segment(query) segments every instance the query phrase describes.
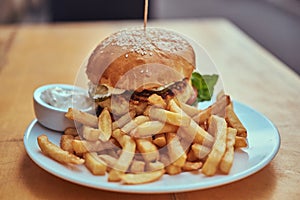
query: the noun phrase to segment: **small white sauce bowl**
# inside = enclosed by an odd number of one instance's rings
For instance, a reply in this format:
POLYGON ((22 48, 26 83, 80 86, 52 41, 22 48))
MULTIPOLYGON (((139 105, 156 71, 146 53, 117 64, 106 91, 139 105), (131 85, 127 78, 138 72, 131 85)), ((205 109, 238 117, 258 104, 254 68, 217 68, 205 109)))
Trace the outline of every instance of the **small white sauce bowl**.
MULTIPOLYGON (((74 89, 80 91, 87 92, 84 89, 73 85, 61 84, 48 84, 50 85, 45 85, 38 88, 34 91, 33 96, 33 103, 35 115, 39 123, 45 127, 55 131, 63 132, 66 128, 71 127, 75 127, 74 122, 70 120, 65 117, 65 113, 67 112, 67 109, 63 109, 54 107, 48 104, 41 99, 41 94, 46 90, 52 88, 58 87, 64 89, 72 90, 74 89)), ((86 112, 90 112, 93 108, 91 107, 87 109, 83 109, 82 111, 86 112)))

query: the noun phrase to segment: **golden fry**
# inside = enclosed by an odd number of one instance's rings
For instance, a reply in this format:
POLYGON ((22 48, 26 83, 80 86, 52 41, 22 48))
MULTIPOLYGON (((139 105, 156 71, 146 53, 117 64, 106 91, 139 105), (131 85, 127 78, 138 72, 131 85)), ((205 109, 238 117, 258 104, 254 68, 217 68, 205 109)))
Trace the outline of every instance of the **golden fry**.
POLYGON ((137 173, 144 172, 145 166, 145 162, 137 160, 133 160, 130 167, 130 172, 135 173, 137 173))
MULTIPOLYGON (((214 140, 214 138, 207 132, 202 128, 193 120, 191 120, 190 123, 190 125, 186 127, 180 127, 185 133, 186 137, 190 138, 194 138, 194 142, 196 143, 208 145, 209 146, 213 144, 214 140)), ((171 111, 178 113, 182 113, 183 115, 188 116, 187 114, 183 112, 181 108, 177 105, 175 101, 173 99, 169 101, 169 106, 171 111)))
POLYGON ((98 118, 95 116, 88 113, 83 112, 79 110, 73 108, 69 108, 67 113, 65 115, 66 118, 76 121, 84 125, 85 125, 96 128, 98 127, 98 118))
POLYGON ((233 128, 237 129, 237 136, 245 137, 246 139, 247 135, 247 131, 246 129, 241 122, 238 117, 235 113, 233 109, 232 104, 231 104, 227 106, 226 107, 226 112, 225 119, 228 124, 228 126, 233 128))
POLYGON ((210 153, 211 149, 205 146, 204 146, 196 143, 192 145, 192 149, 194 156, 198 158, 199 159, 203 159, 210 153))
POLYGON ((76 128, 70 127, 68 128, 66 128, 64 132, 64 135, 67 135, 78 136, 78 133, 76 128))
POLYGON ((62 149, 69 152, 69 153, 73 153, 74 152, 72 144, 73 139, 74 141, 74 136, 72 135, 62 135, 60 141, 60 145, 61 149, 62 149))
POLYGON ((150 162, 155 161, 159 159, 159 153, 156 146, 150 141, 146 139, 140 138, 142 139, 136 139, 136 142, 137 148, 142 155, 144 159, 146 162, 150 162))
POLYGON ((187 156, 187 161, 191 162, 195 162, 195 161, 199 160, 198 157, 197 158, 193 150, 192 149, 192 148, 188 151, 187 156))
POLYGON ((162 98, 162 97, 156 94, 152 94, 148 99, 148 100, 150 104, 155 106, 156 107, 162 108, 165 109, 167 105, 166 103, 162 98))
POLYGON ((197 115, 193 116, 193 120, 197 122, 198 124, 202 124, 203 123, 209 119, 211 115, 217 115, 223 117, 225 116, 225 110, 226 106, 230 104, 231 102, 230 97, 227 95, 223 95, 225 96, 222 96, 213 104, 207 108, 198 113, 197 115))
POLYGON ((234 157, 234 149, 235 139, 237 132, 237 130, 232 128, 227 128, 227 134, 226 149, 225 154, 224 154, 219 166, 220 170, 224 173, 227 174, 229 173, 233 163, 234 157))
POLYGON ((211 115, 210 122, 208 131, 216 137, 215 143, 213 144, 211 152, 209 154, 207 159, 204 164, 201 172, 207 176, 211 176, 215 174, 218 166, 224 154, 226 147, 226 146, 227 124, 224 118, 221 118, 215 115, 211 115))
POLYGON ((85 155, 84 153, 85 163, 86 167, 95 175, 105 175, 105 174, 107 167, 106 163, 102 161, 102 160, 98 158, 96 153, 86 153, 85 155))
POLYGON ((76 139, 72 141, 72 145, 74 150, 76 154, 80 154, 90 152, 95 152, 102 151, 106 149, 110 149, 116 147, 113 143, 109 141, 107 142, 95 141, 77 140, 76 139))
POLYGON ((197 108, 198 107, 192 106, 182 102, 178 102, 177 104, 187 115, 191 117, 196 115, 200 112, 202 111, 197 108))
POLYGON ((176 175, 182 172, 182 171, 181 167, 173 165, 174 164, 171 164, 165 167, 166 173, 168 173, 170 175, 176 175))
POLYGON ((154 161, 156 162, 151 162, 147 163, 146 169, 148 170, 146 171, 154 171, 164 169, 164 167, 165 167, 163 163, 159 161, 154 161))
POLYGON ((169 132, 176 132, 178 128, 179 127, 169 124, 158 121, 146 121, 138 126, 130 132, 130 136, 131 135, 138 138, 147 137, 162 133, 169 132))
POLYGON ((125 114, 117 120, 112 123, 112 130, 114 130, 118 128, 122 128, 124 125, 128 123, 135 117, 136 113, 134 110, 133 110, 129 111, 129 112, 125 114))
POLYGON ((187 161, 182 168, 182 170, 187 171, 193 171, 198 170, 202 167, 203 163, 201 162, 191 162, 187 161))
POLYGON ((243 148, 248 147, 248 143, 246 138, 245 137, 237 136, 236 135, 234 147, 237 148, 243 148))
POLYGON ((130 131, 131 131, 139 125, 145 122, 150 120, 149 117, 141 115, 142 116, 139 116, 130 121, 125 125, 121 128, 122 131, 126 133, 130 133, 130 131))
POLYGON ((165 134, 163 133, 155 135, 154 136, 153 143, 159 147, 162 147, 166 145, 167 141, 166 142, 165 134))
POLYGON ((121 177, 122 183, 125 184, 140 184, 152 182, 157 180, 161 178, 165 172, 164 169, 162 169, 160 170, 148 172, 139 173, 135 174, 123 174, 121 177))
POLYGON ((185 162, 187 157, 185 151, 180 143, 180 142, 176 134, 172 133, 166 133, 167 142, 167 146, 168 150, 169 159, 175 167, 176 166, 181 167, 183 166, 185 162))
POLYGON ((109 112, 107 108, 104 108, 100 115, 99 114, 98 123, 98 127, 101 131, 100 136, 99 134, 99 139, 104 142, 108 141, 110 139, 112 132, 112 120, 109 112))
POLYGON ((53 159, 59 162, 67 164, 83 164, 84 162, 84 160, 72 154, 67 151, 63 150, 59 147, 48 140, 48 137, 44 134, 39 136, 38 136, 37 140, 40 148, 43 153, 53 159))
POLYGON ((208 109, 203 110, 194 116, 193 115, 193 120, 199 124, 203 124, 204 123, 208 120, 211 115, 211 112, 212 108, 210 107, 206 108, 208 109))
POLYGON ((81 131, 82 129, 82 132, 83 138, 89 141, 97 141, 101 133, 101 130, 90 127, 83 125, 81 131))
POLYGON ((119 142, 122 147, 123 148, 119 158, 118 159, 113 167, 113 168, 109 173, 108 180, 111 181, 120 181, 121 179, 121 175, 125 173, 129 167, 134 157, 135 152, 136 148, 136 144, 134 140, 129 136, 122 133, 120 129, 116 129, 113 133, 112 136, 119 142))
POLYGON ((157 120, 162 122, 164 123, 168 123, 177 126, 183 126, 185 127, 190 125, 191 118, 186 115, 179 113, 169 111, 159 108, 155 108, 155 107, 150 109, 149 117, 153 120, 157 120))
POLYGON ((117 160, 118 159, 110 155, 106 154, 101 154, 97 156, 99 157, 99 159, 103 160, 106 164, 108 167, 112 167, 114 164, 115 166, 115 164, 117 160))

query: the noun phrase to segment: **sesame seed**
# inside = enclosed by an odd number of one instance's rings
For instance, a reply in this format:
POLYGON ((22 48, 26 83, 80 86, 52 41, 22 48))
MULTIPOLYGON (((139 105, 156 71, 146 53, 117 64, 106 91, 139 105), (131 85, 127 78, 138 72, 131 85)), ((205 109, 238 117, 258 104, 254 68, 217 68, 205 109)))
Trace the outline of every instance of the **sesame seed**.
POLYGON ((189 45, 187 41, 182 37, 176 33, 171 31, 166 30, 157 28, 148 28, 146 33, 143 28, 133 28, 131 29, 124 29, 120 31, 115 33, 109 37, 104 40, 101 45, 100 50, 104 48, 109 45, 122 47, 123 50, 130 49, 131 53, 135 52, 141 55, 146 55, 148 51, 151 57, 153 54, 151 51, 158 49, 169 52, 175 53, 184 49, 189 45))

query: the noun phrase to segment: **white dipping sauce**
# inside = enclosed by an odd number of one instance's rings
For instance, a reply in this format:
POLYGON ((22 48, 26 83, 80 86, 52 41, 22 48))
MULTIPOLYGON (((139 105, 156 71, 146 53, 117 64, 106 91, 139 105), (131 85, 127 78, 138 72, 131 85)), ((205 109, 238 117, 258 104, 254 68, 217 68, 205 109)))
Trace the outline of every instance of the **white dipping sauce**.
POLYGON ((91 106, 91 102, 89 97, 82 91, 57 87, 53 87, 46 90, 41 93, 41 99, 47 104, 57 108, 66 110, 71 107, 73 107, 79 109, 86 109, 90 107, 91 106))

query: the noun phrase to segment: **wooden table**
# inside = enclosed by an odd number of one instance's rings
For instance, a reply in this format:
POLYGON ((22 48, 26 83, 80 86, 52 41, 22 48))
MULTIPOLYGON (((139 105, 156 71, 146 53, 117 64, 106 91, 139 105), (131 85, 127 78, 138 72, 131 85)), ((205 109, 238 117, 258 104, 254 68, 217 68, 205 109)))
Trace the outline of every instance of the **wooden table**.
POLYGON ((300 81, 299 76, 248 37, 230 22, 220 19, 207 19, 209 20, 159 21, 150 22, 148 26, 156 26, 169 28, 187 35, 203 45, 217 65, 222 77, 226 91, 235 99, 252 107, 267 116, 277 127, 281 135, 281 147, 279 153, 272 162, 259 172, 245 179, 224 186, 203 190, 184 193, 148 195, 115 193, 83 187, 60 179, 50 174, 39 167, 27 156, 23 144, 23 134, 30 122, 35 118, 32 103, 32 92, 40 85, 52 83, 73 83, 78 69, 84 58, 96 44, 109 34, 123 27, 141 25, 142 21, 133 21, 42 25, 0 26, 0 63, 0 112, 0 199, 145 199, 189 199, 193 200, 202 198, 211 199, 299 199, 300 195, 299 189, 300 173, 299 161, 300 153, 299 149, 300 141, 299 137, 300 123, 300 81))

